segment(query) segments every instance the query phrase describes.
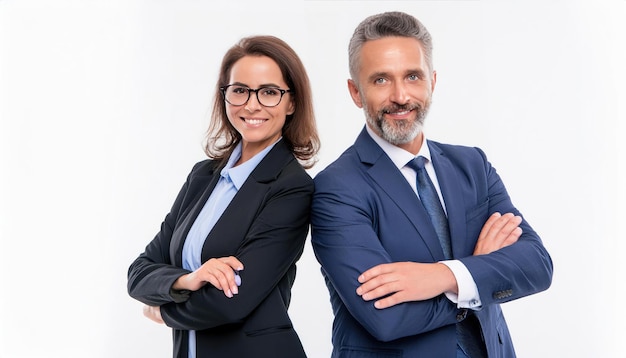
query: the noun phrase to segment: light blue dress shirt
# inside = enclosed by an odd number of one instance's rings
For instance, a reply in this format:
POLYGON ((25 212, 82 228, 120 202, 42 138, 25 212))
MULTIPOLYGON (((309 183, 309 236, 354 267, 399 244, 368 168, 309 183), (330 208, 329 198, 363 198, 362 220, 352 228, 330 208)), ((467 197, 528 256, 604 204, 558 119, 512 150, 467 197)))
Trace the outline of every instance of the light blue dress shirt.
MULTIPOLYGON (((241 158, 242 144, 240 143, 236 146, 227 163, 220 173, 220 178, 214 189, 189 231, 184 244, 182 254, 183 268, 192 271, 196 271, 202 265, 201 258, 201 253, 205 240, 217 221, 223 213, 234 197, 251 173, 278 141, 276 141, 247 161, 235 167, 236 162, 241 158)), ((196 340, 195 331, 191 330, 189 333, 189 351, 188 358, 196 358, 196 340)))

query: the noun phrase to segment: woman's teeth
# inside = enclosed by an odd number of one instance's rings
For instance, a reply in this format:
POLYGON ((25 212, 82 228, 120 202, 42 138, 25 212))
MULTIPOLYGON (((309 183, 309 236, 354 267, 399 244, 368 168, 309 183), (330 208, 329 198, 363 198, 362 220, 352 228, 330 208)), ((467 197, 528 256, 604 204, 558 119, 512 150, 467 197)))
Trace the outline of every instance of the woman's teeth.
POLYGON ((263 119, 254 119, 244 118, 245 122, 249 124, 255 125, 264 123, 266 121, 263 119))

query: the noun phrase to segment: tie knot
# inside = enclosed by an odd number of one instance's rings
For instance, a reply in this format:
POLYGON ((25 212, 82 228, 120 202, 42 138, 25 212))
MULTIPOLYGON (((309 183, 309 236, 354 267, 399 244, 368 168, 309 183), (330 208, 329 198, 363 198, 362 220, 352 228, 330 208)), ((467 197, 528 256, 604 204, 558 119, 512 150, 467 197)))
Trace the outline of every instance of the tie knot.
POLYGON ((418 171, 425 168, 425 164, 427 163, 427 159, 423 156, 418 156, 407 163, 407 167, 408 166, 416 171, 418 171))

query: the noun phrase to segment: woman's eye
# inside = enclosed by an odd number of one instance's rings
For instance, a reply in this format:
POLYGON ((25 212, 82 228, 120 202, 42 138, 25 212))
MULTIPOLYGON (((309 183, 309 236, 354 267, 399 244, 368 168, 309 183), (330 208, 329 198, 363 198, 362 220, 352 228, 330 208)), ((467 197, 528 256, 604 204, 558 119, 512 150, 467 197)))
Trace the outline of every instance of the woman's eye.
POLYGON ((275 89, 271 88, 265 88, 263 89, 262 90, 262 95, 267 96, 275 96, 279 94, 279 91, 275 89))
POLYGON ((248 92, 248 89, 244 87, 233 87, 232 90, 233 93, 238 94, 244 94, 248 92))

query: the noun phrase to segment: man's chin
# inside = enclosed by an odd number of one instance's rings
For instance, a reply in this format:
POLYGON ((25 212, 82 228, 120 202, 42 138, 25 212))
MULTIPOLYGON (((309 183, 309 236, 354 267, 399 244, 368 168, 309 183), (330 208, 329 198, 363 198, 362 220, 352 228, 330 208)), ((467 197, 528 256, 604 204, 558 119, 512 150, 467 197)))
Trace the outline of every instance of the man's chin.
POLYGON ((411 128, 397 128, 399 127, 387 124, 379 128, 382 133, 381 137, 382 137, 389 142, 395 145, 399 145, 406 144, 412 141, 420 134, 422 130, 421 126, 416 128, 415 124, 411 124, 411 128))
POLYGON ((409 133, 391 133, 382 131, 382 138, 392 144, 397 146, 402 145, 409 143, 415 139, 419 135, 421 131, 419 130, 409 133))

